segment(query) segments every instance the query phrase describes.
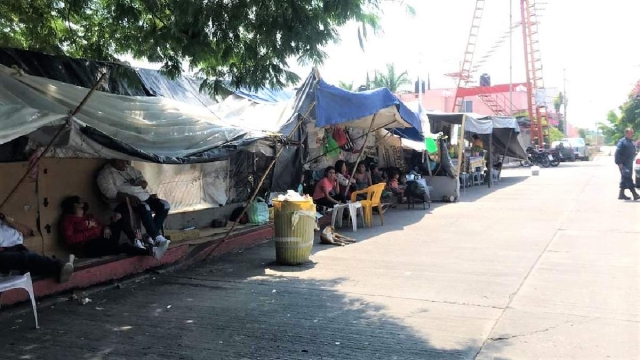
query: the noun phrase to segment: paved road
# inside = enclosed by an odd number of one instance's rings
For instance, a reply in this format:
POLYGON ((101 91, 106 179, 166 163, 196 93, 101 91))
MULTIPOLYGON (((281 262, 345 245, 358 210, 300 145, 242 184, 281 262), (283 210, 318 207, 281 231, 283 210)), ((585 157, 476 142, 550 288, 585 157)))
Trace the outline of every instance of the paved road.
POLYGON ((485 188, 468 189, 460 203, 437 206, 431 211, 398 209, 387 214, 385 227, 361 230, 355 234, 362 242, 342 248, 317 245, 312 264, 298 269, 274 266, 272 243, 175 273, 162 275, 90 296, 93 301, 83 306, 71 301, 40 308, 41 330, 31 330, 32 320, 27 314, 0 317, 0 352, 3 359, 476 359, 573 358, 577 359, 640 358, 640 221, 640 203, 617 201, 616 171, 609 156, 589 163, 562 164, 559 168, 542 170, 540 177, 532 177, 523 169, 506 170, 503 182, 489 191, 485 188))

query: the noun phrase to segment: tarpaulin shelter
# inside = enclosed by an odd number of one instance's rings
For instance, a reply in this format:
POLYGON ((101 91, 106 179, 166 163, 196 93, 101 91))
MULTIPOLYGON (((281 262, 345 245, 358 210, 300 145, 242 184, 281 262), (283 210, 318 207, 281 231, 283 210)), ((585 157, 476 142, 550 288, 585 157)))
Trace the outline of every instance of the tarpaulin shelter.
POLYGON ((419 133, 422 129, 420 121, 414 112, 408 108, 388 89, 382 88, 360 92, 353 92, 330 85, 319 79, 316 94, 316 127, 323 127, 348 123, 350 127, 363 128, 415 128, 419 133))
MULTIPOLYGON (((360 130, 364 134, 381 129, 399 129, 406 130, 414 127, 419 134, 421 130, 421 125, 417 116, 392 93, 388 89, 384 88, 361 92, 353 92, 330 85, 320 78, 316 71, 312 71, 301 86, 296 90, 292 113, 296 116, 303 118, 304 123, 296 131, 290 140, 306 144, 304 148, 297 146, 289 146, 282 154, 276 163, 272 184, 273 191, 279 191, 292 188, 300 178, 303 165, 311 159, 325 155, 322 150, 312 146, 314 141, 309 139, 309 132, 321 128, 336 126, 355 128, 360 130)), ((283 127, 282 134, 289 134, 288 130, 283 127)), ((295 122, 291 121, 288 126, 292 128, 295 122)))
MULTIPOLYGON (((266 132, 242 127, 221 119, 205 107, 190 105, 169 99, 157 97, 115 95, 96 91, 80 112, 69 121, 69 128, 56 145, 78 152, 105 158, 135 158, 153 162, 175 164, 212 161, 223 158, 240 148, 247 147, 268 136, 266 132)), ((49 79, 28 75, 7 67, 0 65, 0 144, 28 134, 34 141, 45 144, 50 140, 53 127, 58 127, 66 121, 70 110, 76 107, 87 93, 88 89, 49 79)), ((259 151, 272 152, 270 145, 254 148, 259 151)))
MULTIPOLYGON (((460 147, 459 153, 462 153, 465 132, 469 132, 477 134, 482 139, 486 149, 491 153, 495 152, 504 156, 509 156, 524 159, 526 158, 526 153, 517 139, 520 129, 517 121, 515 117, 495 116, 485 116, 472 113, 457 113, 427 112, 430 124, 430 129, 432 133, 442 132, 446 126, 455 125, 460 125, 462 129, 460 133, 459 147, 460 147)), ((458 175, 460 172, 461 162, 458 162, 458 175)), ((491 187, 491 180, 487 183, 491 187)), ((488 170, 491 172, 491 165, 488 170)))

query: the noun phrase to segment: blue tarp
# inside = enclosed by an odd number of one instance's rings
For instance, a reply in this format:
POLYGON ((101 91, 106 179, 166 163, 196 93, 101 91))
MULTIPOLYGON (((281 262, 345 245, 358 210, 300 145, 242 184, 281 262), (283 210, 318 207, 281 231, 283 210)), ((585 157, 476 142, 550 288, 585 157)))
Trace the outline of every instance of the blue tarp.
POLYGON ((425 140, 424 139, 424 138, 417 129, 416 129, 412 127, 410 128, 399 128, 393 129, 392 133, 402 138, 420 142, 425 140))
MULTIPOLYGON (((316 89, 316 127, 332 126, 354 121, 374 115, 384 109, 395 106, 400 117, 406 124, 396 121, 395 124, 389 122, 390 116, 376 122, 387 121, 383 125, 390 128, 403 127, 407 124, 415 128, 420 134, 421 128, 420 121, 416 114, 409 109, 392 93, 387 88, 382 88, 361 92, 353 92, 336 87, 328 84, 322 80, 320 80, 316 89)), ((381 127, 374 124, 374 127, 381 127)))

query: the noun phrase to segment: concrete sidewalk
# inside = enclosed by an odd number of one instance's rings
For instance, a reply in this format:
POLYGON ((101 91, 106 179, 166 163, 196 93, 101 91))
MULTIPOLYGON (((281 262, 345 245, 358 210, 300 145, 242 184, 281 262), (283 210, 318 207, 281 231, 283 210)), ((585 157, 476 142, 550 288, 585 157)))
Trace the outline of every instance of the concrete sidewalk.
POLYGON ((540 177, 530 177, 527 169, 505 169, 501 183, 490 190, 485 187, 467 189, 460 203, 437 205, 430 211, 401 207, 385 214, 385 226, 344 233, 362 241, 346 247, 315 246, 312 263, 302 267, 285 267, 274 265, 273 243, 210 261, 180 272, 160 275, 91 296, 92 302, 83 306, 71 301, 40 309, 41 330, 32 329, 33 320, 28 313, 0 317, 0 351, 3 359, 409 359, 638 358, 640 338, 639 203, 617 201, 617 173, 610 156, 586 163, 577 162, 541 171, 540 177))

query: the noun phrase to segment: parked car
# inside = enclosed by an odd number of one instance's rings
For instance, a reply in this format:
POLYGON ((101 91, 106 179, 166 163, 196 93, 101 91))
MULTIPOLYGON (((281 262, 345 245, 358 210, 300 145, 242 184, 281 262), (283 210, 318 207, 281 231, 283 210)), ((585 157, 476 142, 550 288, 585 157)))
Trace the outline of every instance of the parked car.
POLYGON ((572 162, 576 160, 576 154, 574 150, 569 141, 563 140, 559 141, 555 141, 551 144, 551 148, 554 149, 559 150, 562 155, 563 161, 570 161, 572 162))
POLYGON ((574 150, 576 159, 579 159, 585 161, 589 161, 589 154, 586 145, 585 140, 582 138, 576 137, 578 138, 564 138, 560 141, 566 141, 570 143, 572 149, 574 150))

